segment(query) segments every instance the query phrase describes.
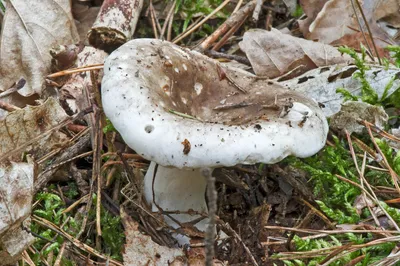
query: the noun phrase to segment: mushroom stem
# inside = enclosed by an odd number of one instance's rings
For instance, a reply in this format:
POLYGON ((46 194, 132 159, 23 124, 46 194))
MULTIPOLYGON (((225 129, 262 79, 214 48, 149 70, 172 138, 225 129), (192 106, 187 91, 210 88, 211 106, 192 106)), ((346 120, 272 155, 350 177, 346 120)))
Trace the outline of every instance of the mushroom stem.
MULTIPOLYGON (((154 212, 160 212, 159 207, 164 211, 168 211, 172 212, 176 211, 185 212, 184 214, 168 214, 180 223, 188 223, 202 217, 198 214, 191 215, 186 212, 192 210, 198 213, 207 213, 207 207, 205 199, 205 195, 207 183, 205 178, 199 169, 192 169, 186 170, 170 167, 164 167, 159 164, 155 174, 156 164, 152 161, 145 176, 144 183, 144 191, 146 200, 150 203, 154 212)), ((194 224, 197 229, 204 232, 206 229, 208 219, 204 219, 194 224)), ((166 215, 163 217, 167 224, 176 229, 181 226, 166 215)))

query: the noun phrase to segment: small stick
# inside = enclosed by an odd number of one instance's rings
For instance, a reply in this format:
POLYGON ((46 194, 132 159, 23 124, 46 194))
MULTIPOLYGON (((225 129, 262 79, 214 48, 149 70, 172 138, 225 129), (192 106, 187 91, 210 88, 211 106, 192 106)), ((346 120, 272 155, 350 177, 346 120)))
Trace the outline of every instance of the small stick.
POLYGON ((246 65, 251 66, 250 62, 247 58, 243 56, 233 55, 223 53, 212 50, 209 50, 205 51, 205 54, 214 58, 222 58, 232 60, 234 60, 238 62, 246 65))
POLYGON ((153 8, 152 1, 150 1, 149 9, 151 21, 152 26, 155 39, 158 39, 158 33, 156 25, 154 12, 153 8))
POLYGON ((219 63, 216 64, 217 68, 217 72, 220 80, 226 79, 239 90, 244 93, 248 93, 248 92, 233 80, 224 70, 219 63))
POLYGON ((166 18, 165 19, 164 24, 160 32, 160 39, 164 39, 164 34, 167 28, 167 24, 171 23, 170 22, 170 18, 174 12, 175 7, 176 3, 176 0, 175 0, 168 13, 166 18))
POLYGON ((197 51, 202 52, 208 49, 218 38, 224 34, 239 21, 242 21, 244 16, 246 16, 253 10, 254 10, 255 5, 255 1, 253 0, 241 8, 236 12, 229 18, 215 31, 200 44, 196 49, 197 51))
POLYGON ((167 36, 167 41, 171 41, 172 37, 171 38, 172 34, 172 29, 174 18, 175 13, 173 12, 171 17, 170 18, 168 27, 167 36))
POLYGON ((198 118, 191 116, 187 114, 183 113, 170 109, 168 111, 173 114, 178 116, 182 116, 181 117, 190 119, 197 120, 202 122, 202 120, 198 118))
MULTIPOLYGON (((271 31, 273 18, 272 11, 273 13, 272 9, 268 9, 267 13, 265 26, 267 31, 271 31)), ((274 4, 274 1, 272 1, 272 4, 274 4)))
POLYGON ((246 107, 251 105, 255 105, 252 103, 241 102, 239 103, 227 104, 223 105, 219 105, 213 108, 213 110, 224 110, 240 108, 246 107))
POLYGON ((59 251, 59 255, 58 253, 56 260, 54 264, 54 266, 59 266, 61 262, 62 257, 63 257, 66 244, 66 242, 63 242, 59 251))
POLYGON ((212 12, 202 20, 195 26, 189 31, 184 34, 180 37, 176 39, 173 43, 175 44, 179 42, 180 41, 185 38, 201 26, 214 15, 217 13, 228 4, 231 0, 226 0, 212 12))
POLYGON ((244 14, 246 15, 239 21, 234 25, 231 28, 217 43, 212 49, 212 50, 217 51, 221 48, 234 33, 241 27, 246 20, 248 16, 248 14, 244 14))
POLYGON ((76 73, 84 72, 94 70, 100 70, 104 68, 104 64, 94 64, 92 65, 85 66, 83 67, 75 68, 64 70, 48 75, 47 78, 53 78, 68 75, 76 73))
MULTIPOLYGON (((102 134, 102 130, 100 124, 101 110, 94 106, 94 120, 93 135, 94 137, 92 142, 93 152, 93 163, 92 178, 92 182, 97 181, 97 186, 96 217, 96 228, 97 236, 101 236, 102 234, 100 220, 101 222, 101 187, 102 183, 101 174, 101 153, 102 147, 101 142, 103 137, 102 134)), ((96 241, 97 243, 97 237, 96 241)))
POLYGON ((233 14, 239 10, 243 2, 243 0, 239 0, 235 8, 232 13, 233 14))
POLYGON ((230 223, 223 223, 223 221, 221 220, 218 222, 229 232, 233 234, 234 236, 240 243, 249 257, 254 266, 259 266, 259 265, 252 254, 250 250, 243 241, 239 235, 229 224, 230 223))
POLYGON ((182 36, 184 35, 182 34, 184 34, 190 30, 195 26, 201 21, 201 17, 198 17, 195 21, 188 26, 185 31, 176 36, 173 40, 174 44, 176 40, 182 36))
POLYGON ((379 65, 382 65, 382 63, 379 55, 378 52, 373 36, 371 31, 369 25, 362 8, 358 0, 355 1, 360 11, 366 26, 371 39, 371 41, 373 45, 374 50, 378 59, 379 65))
POLYGON ((0 109, 7 110, 5 111, 12 112, 17 110, 21 110, 22 109, 18 107, 9 103, 2 101, 0 101, 0 109))
MULTIPOLYGON (((353 0, 350 0, 353 10, 353 11, 358 23, 360 31, 361 31, 362 35, 368 49, 368 55, 373 55, 372 52, 371 48, 368 42, 364 31, 362 25, 360 21, 357 13, 356 10, 353 0)), ((370 56, 372 61, 374 61, 374 60, 373 56, 370 56)), ((372 39, 372 36, 371 37, 372 39)))
POLYGON ((252 17, 254 23, 257 23, 259 19, 259 17, 261 10, 263 4, 265 0, 257 0, 256 3, 255 9, 254 9, 252 17))
POLYGON ((217 192, 215 186, 215 177, 212 176, 212 169, 208 168, 201 169, 202 175, 206 178, 207 182, 207 196, 209 200, 209 222, 205 234, 205 251, 206 255, 205 264, 207 266, 213 266, 213 258, 215 254, 214 246, 214 242, 216 235, 215 227, 216 223, 217 201, 217 192))
POLYGON ((21 79, 14 83, 14 85, 8 89, 0 93, 0 98, 6 97, 7 96, 17 91, 22 88, 26 84, 26 80, 23 78, 21 78, 21 79))

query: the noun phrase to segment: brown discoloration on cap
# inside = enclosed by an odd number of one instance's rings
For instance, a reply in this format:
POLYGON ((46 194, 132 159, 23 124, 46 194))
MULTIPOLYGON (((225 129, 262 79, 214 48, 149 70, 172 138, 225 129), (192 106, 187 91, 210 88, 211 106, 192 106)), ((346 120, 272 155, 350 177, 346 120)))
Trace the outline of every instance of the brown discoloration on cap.
POLYGON ((156 104, 163 101, 165 109, 169 109, 198 118, 205 122, 231 124, 242 124, 263 119, 274 119, 280 117, 283 109, 289 106, 291 102, 301 102, 305 104, 315 105, 312 101, 301 95, 287 89, 276 83, 260 80, 251 75, 218 65, 218 62, 200 54, 186 53, 185 50, 177 47, 173 49, 167 42, 166 45, 148 46, 138 47, 146 61, 137 62, 139 69, 143 69, 142 63, 148 65, 149 72, 154 74, 139 73, 140 77, 146 81, 148 87, 152 92, 150 98, 156 104), (245 89, 247 93, 241 92, 239 88, 245 89), (266 106, 274 106, 278 108, 266 108, 266 106), (223 72, 224 78, 220 79, 223 72))

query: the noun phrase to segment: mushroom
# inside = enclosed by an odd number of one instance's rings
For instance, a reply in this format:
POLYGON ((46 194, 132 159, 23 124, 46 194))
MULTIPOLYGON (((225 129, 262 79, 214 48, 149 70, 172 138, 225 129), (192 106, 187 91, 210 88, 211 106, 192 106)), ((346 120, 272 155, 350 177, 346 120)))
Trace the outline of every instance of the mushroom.
MULTIPOLYGON (((274 82, 261 79, 243 70, 225 66, 197 52, 182 48, 169 42, 152 39, 137 39, 126 43, 113 52, 105 61, 102 85, 102 99, 105 113, 122 136, 126 143, 138 153, 152 162, 145 177, 144 186, 146 200, 151 203, 153 211, 178 211, 187 213, 170 215, 173 219, 165 217, 166 222, 174 228, 181 226, 175 222, 184 223, 197 219, 200 215, 191 215, 187 212, 191 210, 200 213, 207 213, 207 206, 205 200, 206 181, 199 170, 204 167, 214 168, 241 164, 276 163, 288 156, 307 157, 317 153, 325 144, 328 128, 326 118, 316 103, 301 94, 289 90, 274 82), (155 174, 156 163, 159 166, 155 174)), ((200 231, 204 231, 207 223, 206 218, 195 225, 200 231)))

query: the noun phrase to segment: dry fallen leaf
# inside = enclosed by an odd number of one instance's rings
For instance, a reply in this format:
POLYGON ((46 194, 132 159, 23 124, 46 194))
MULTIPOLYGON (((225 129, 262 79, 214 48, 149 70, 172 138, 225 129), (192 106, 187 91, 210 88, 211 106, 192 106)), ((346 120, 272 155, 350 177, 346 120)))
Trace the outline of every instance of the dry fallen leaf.
POLYGON ((300 4, 304 12, 307 16, 306 18, 298 21, 300 29, 303 33, 303 35, 305 35, 309 34, 309 27, 323 7, 328 0, 300 0, 300 4))
MULTIPOLYGON (((68 106, 73 113, 76 113, 88 107, 89 104, 87 103, 88 99, 84 95, 86 89, 90 86, 92 86, 92 82, 90 76, 90 72, 85 72, 72 74, 64 85, 60 90, 61 94, 60 99, 61 101, 65 101, 68 106)), ((103 63, 105 58, 107 57, 107 53, 101 50, 91 47, 87 46, 79 53, 76 62, 76 67, 82 67, 90 65, 99 64, 103 63)), ((101 80, 103 71, 99 71, 99 79, 101 80)))
POLYGON ((239 43, 240 48, 245 52, 255 72, 259 76, 265 76, 272 78, 282 75, 292 70, 297 69, 296 74, 299 75, 311 69, 323 66, 347 62, 352 60, 349 56, 343 55, 335 48, 331 46, 295 37, 283 33, 273 28, 271 31, 259 30, 253 30, 249 31, 244 34, 243 41, 239 43))
POLYGON ((317 40, 320 42, 328 44, 340 38, 345 35, 354 33, 355 32, 348 27, 351 26, 357 28, 357 19, 354 14, 352 8, 351 1, 347 0, 329 0, 324 6, 310 26, 309 29, 309 34, 305 35, 306 38, 312 40, 317 40))
POLYGON ((376 5, 376 6, 373 12, 374 12, 374 16, 376 20, 382 20, 389 24, 391 26, 396 28, 400 28, 400 0, 380 0, 376 5))
POLYGON ((141 233, 138 228, 139 224, 135 221, 126 213, 121 206, 121 219, 125 229, 126 238, 125 251, 123 255, 124 265, 128 266, 141 265, 155 266, 156 265, 185 265, 179 263, 185 261, 185 255, 181 249, 164 247, 152 241, 150 236, 147 236, 141 233))
POLYGON ((1 258, 0 265, 4 265, 13 263, 19 258, 19 254, 29 246, 34 240, 33 236, 21 228, 22 222, 30 215, 31 209, 31 205, 33 194, 34 168, 33 164, 27 163, 4 163, 0 165, 0 183, 2 184, 0 188, 0 246, 2 246, 0 253, 1 258))
MULTIPOLYGON (((307 39, 314 40, 324 43, 329 44, 340 39, 347 35, 351 36, 338 44, 351 46, 351 43, 346 43, 345 40, 351 40, 353 35, 358 33, 359 25, 351 1, 347 0, 329 0, 323 7, 315 19, 308 28, 302 29, 304 34, 307 39)), ((366 0, 361 3, 363 11, 367 19, 367 22, 374 38, 375 43, 382 48, 388 44, 394 44, 394 42, 388 33, 383 30, 377 23, 377 19, 373 12, 376 10, 376 1, 372 0, 366 0)), ((381 2, 379 8, 381 11, 379 14, 380 17, 385 17, 388 12, 387 7, 390 1, 381 2)), ((367 29, 359 11, 356 5, 354 6, 358 14, 359 20, 362 25, 364 33, 368 33, 367 29)), ((359 38, 357 39, 365 44, 363 38, 360 38, 361 34, 354 36, 359 38)))
MULTIPOLYGON (((36 137, 44 133, 64 120, 68 117, 63 109, 55 98, 49 98, 45 103, 39 106, 29 106, 19 110, 9 113, 4 119, 0 121, 0 157, 7 156, 10 151, 22 146, 36 137)), ((48 135, 31 147, 31 152, 37 159, 51 150, 53 146, 61 141, 61 135, 54 131, 52 134, 48 135)))
MULTIPOLYGON (((343 96, 335 91, 339 88, 345 88, 355 96, 361 96, 361 85, 359 81, 352 78, 353 73, 358 69, 354 66, 348 66, 338 65, 334 66, 323 67, 309 71, 300 76, 293 79, 281 82, 281 84, 296 91, 300 92, 322 104, 324 106, 322 109, 325 115, 329 117, 340 111, 343 100, 343 96)), ((366 71, 366 80, 370 83, 371 87, 375 89, 380 99, 386 86, 394 76, 400 75, 400 71, 397 69, 389 69, 386 71, 379 66, 372 66, 370 70, 366 71)), ((396 89, 400 87, 400 80, 394 79, 392 88, 388 92, 388 96, 392 94, 396 89)))
POLYGON ((368 104, 363 102, 350 101, 342 104, 341 110, 337 113, 332 116, 330 122, 330 128, 338 132, 345 133, 345 130, 351 134, 354 132, 360 134, 362 133, 366 126, 359 124, 359 121, 367 121, 375 125, 378 129, 383 129, 388 120, 388 116, 382 106, 376 106, 368 104))
POLYGON ((25 86, 18 92, 25 97, 36 93, 40 94, 44 86, 45 77, 50 71, 51 56, 48 51, 54 46, 63 44, 63 45, 75 43, 79 41, 79 37, 71 13, 69 0, 49 0, 35 1, 11 0, 6 2, 6 9, 1 36, 0 45, 0 90, 8 89, 13 83, 23 77, 27 82, 25 86))

